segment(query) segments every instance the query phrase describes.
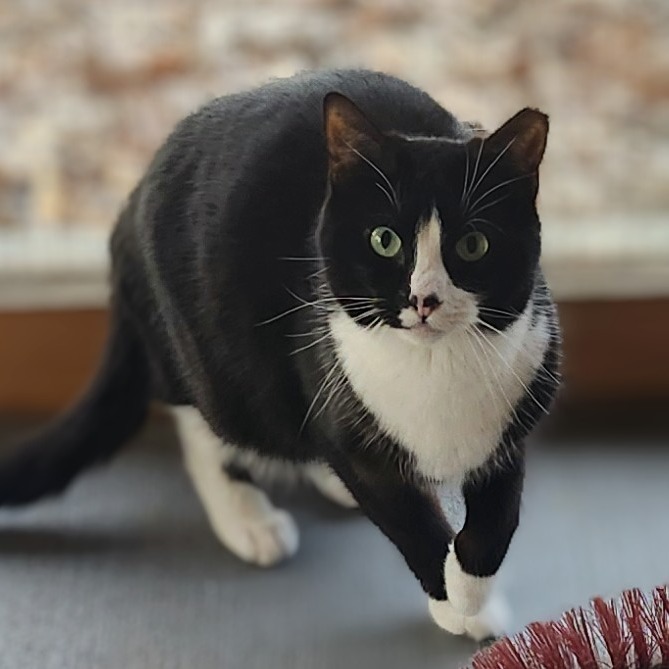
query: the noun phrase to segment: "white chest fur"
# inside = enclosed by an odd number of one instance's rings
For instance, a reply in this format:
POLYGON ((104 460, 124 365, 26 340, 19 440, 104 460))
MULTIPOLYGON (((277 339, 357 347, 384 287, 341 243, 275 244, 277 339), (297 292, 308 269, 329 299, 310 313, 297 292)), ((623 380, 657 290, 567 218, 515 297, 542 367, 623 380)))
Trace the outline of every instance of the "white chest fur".
POLYGON ((372 331, 359 327, 343 312, 332 315, 330 321, 339 359, 358 398, 375 417, 381 429, 414 455, 420 473, 435 480, 459 480, 468 472, 483 464, 495 449, 504 430, 514 413, 512 409, 525 392, 523 385, 528 385, 541 362, 548 340, 547 324, 541 318, 535 327, 530 327, 529 310, 502 335, 493 334, 475 336, 464 331, 451 333, 435 342, 423 344, 406 340, 395 330, 386 326, 372 331))

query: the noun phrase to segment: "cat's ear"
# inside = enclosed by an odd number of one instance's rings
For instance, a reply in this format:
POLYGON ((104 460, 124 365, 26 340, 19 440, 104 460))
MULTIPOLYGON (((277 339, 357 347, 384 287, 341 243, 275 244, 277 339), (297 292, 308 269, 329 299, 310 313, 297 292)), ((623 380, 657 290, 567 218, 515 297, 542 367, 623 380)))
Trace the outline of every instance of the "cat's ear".
POLYGON ((351 100, 342 94, 331 92, 325 96, 323 104, 324 128, 328 154, 330 178, 335 182, 341 180, 357 166, 363 163, 378 165, 383 156, 383 135, 351 100))
POLYGON ((548 116, 536 109, 525 108, 512 117, 486 139, 486 148, 498 152, 504 151, 524 174, 536 172, 544 155, 549 127, 548 116))

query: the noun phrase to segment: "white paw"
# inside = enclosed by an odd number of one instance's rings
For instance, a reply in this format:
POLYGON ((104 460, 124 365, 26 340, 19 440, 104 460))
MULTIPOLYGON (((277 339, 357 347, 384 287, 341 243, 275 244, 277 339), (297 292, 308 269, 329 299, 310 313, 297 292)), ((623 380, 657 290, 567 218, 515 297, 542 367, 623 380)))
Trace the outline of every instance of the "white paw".
POLYGON ((496 638, 505 634, 510 626, 510 613, 505 601, 499 597, 492 597, 486 603, 482 610, 474 616, 466 616, 456 611, 453 605, 447 600, 441 601, 429 599, 429 611, 435 623, 444 630, 456 635, 465 635, 478 642, 491 638, 496 638))
POLYGON ((212 525, 220 541, 232 552, 244 561, 264 567, 271 566, 295 554, 299 545, 299 531, 293 519, 286 511, 274 508, 264 493, 251 484, 235 481, 230 488, 226 503, 209 514, 212 525))
POLYGON ((455 610, 466 616, 473 616, 481 610, 488 598, 493 581, 493 577, 480 577, 471 575, 464 572, 457 558, 453 543, 451 543, 444 567, 444 573, 445 585, 448 598, 455 610))
POLYGON ((307 476, 322 495, 331 501, 343 507, 352 509, 358 507, 358 503, 339 477, 335 474, 325 465, 309 465, 306 470, 307 476))

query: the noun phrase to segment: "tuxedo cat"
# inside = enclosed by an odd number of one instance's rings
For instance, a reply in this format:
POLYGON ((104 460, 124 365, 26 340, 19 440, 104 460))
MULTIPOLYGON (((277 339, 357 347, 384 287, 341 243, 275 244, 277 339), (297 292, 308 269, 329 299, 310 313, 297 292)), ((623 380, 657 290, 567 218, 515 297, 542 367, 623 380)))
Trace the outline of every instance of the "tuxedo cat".
POLYGON ((525 108, 489 135, 457 120, 423 92, 393 77, 368 71, 307 72, 213 101, 180 122, 157 154, 122 211, 112 237, 112 325, 105 357, 90 390, 68 414, 0 464, 0 504, 20 505, 61 490, 84 469, 111 456, 143 423, 151 400, 170 405, 175 416, 188 469, 216 534, 227 548, 247 562, 268 566, 294 553, 299 543, 295 522, 254 483, 254 468, 262 461, 289 463, 301 469, 320 491, 340 504, 359 507, 395 544, 428 595, 433 618, 445 629, 479 638, 490 634, 492 622, 481 612, 518 522, 524 467, 524 438, 549 406, 558 385, 558 328, 554 306, 540 268, 540 225, 535 203, 548 126, 545 114, 525 108), (443 480, 460 483, 466 506, 465 525, 456 535, 439 505, 434 486, 443 480))

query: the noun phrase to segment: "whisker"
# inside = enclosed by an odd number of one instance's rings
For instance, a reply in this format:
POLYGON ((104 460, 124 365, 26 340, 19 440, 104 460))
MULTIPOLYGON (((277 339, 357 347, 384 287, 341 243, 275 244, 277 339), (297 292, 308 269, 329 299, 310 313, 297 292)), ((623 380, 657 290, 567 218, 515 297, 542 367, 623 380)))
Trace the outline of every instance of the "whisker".
POLYGON ((288 257, 279 257, 278 260, 291 261, 308 261, 308 262, 329 260, 328 258, 322 257, 305 257, 292 256, 288 257))
POLYGON ((504 230, 495 224, 491 221, 487 219, 479 218, 468 218, 465 225, 471 225, 475 229, 474 223, 479 222, 484 223, 497 230, 502 234, 504 234, 504 230))
POLYGON ((321 342, 329 338, 331 335, 330 331, 328 330, 325 335, 308 344, 297 349, 291 352, 289 356, 292 356, 309 349, 315 346, 321 342))
MULTIPOLYGON (((478 324, 485 327, 506 339, 512 346, 515 352, 527 355, 527 353, 524 348, 515 346, 515 342, 510 338, 508 334, 479 319, 478 324)), ((541 362, 539 364, 539 368, 544 371, 549 378, 556 383, 560 384, 560 379, 556 376, 541 362)))
POLYGON ((300 427, 299 434, 302 434, 303 430, 306 425, 308 421, 312 411, 316 403, 323 392, 326 385, 333 375, 337 370, 337 365, 333 363, 333 366, 325 377, 318 390, 315 394, 313 399, 308 408, 304 418, 300 427))
POLYGON ((329 330, 329 326, 321 326, 323 327, 315 328, 309 332, 297 333, 286 333, 284 336, 288 338, 292 338, 309 337, 317 336, 329 330))
MULTIPOLYGON (((480 144, 476 162, 475 165, 472 178, 472 185, 476 178, 484 144, 486 139, 482 139, 480 144)), ((470 198, 471 190, 471 185, 470 185, 467 192, 465 199, 468 203, 470 198)))
POLYGON ((471 206, 472 209, 476 207, 477 204, 487 197, 492 193, 505 186, 518 181, 529 178, 534 176, 534 174, 526 174, 506 180, 498 184, 491 188, 478 198, 471 206))
POLYGON ((396 202, 393 199, 391 195, 382 185, 375 181, 375 185, 382 191, 389 201, 393 206, 396 206, 396 202))
POLYGON ((470 213, 471 216, 477 216, 483 211, 490 208, 499 203, 509 198, 510 194, 508 193, 496 199, 491 202, 486 204, 471 212, 470 213))
POLYGON ((490 370, 496 381, 500 391, 516 420, 522 425, 524 425, 518 414, 516 408, 510 400, 504 389, 502 382, 493 365, 483 344, 479 339, 483 336, 475 330, 467 330, 472 333, 478 346, 480 347, 480 350, 484 356, 490 370))
POLYGON ((542 404, 530 390, 517 373, 512 366, 488 338, 483 337, 483 341, 487 343, 498 356, 521 385, 527 394, 545 414, 549 413, 547 408, 542 404))
POLYGON ((323 413, 330 402, 342 388, 346 385, 347 379, 344 373, 340 373, 335 379, 333 383, 329 384, 329 393, 327 399, 323 403, 320 408, 316 414, 315 419, 323 413))
POLYGON ((391 194, 392 192, 392 200, 397 210, 400 209, 396 192, 392 184, 382 170, 350 144, 345 142, 349 149, 350 149, 380 175, 388 187, 391 194))
POLYGON ((480 306, 479 305, 478 310, 483 313, 487 313, 493 315, 498 315, 505 316, 516 319, 523 315, 515 312, 506 311, 488 307, 480 306))
POLYGON ((478 180, 471 190, 466 202, 468 203, 472 195, 474 195, 477 189, 482 183, 486 176, 503 156, 515 141, 518 138, 515 135, 508 143, 500 153, 498 154, 478 180))
POLYGON ((460 205, 462 206, 464 202, 465 195, 467 191, 468 182, 470 165, 468 145, 465 143, 465 157, 466 161, 465 170, 465 174, 463 183, 463 187, 461 195, 460 205))
POLYGON ((305 303, 292 308, 285 311, 277 315, 265 320, 255 324, 255 327, 263 326, 264 325, 269 324, 295 312, 308 307, 313 306, 312 303, 305 303))
POLYGON ((306 280, 314 278, 320 274, 324 273, 324 272, 328 271, 328 267, 324 267, 310 274, 306 277, 304 278, 308 279, 306 280))

